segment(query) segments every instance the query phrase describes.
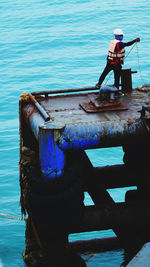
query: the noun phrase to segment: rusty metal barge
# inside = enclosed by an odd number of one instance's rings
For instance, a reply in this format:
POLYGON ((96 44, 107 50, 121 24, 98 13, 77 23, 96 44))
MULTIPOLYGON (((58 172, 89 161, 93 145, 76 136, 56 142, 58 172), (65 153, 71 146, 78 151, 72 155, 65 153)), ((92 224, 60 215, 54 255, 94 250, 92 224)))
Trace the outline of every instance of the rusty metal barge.
MULTIPOLYGON (((89 251, 100 251, 120 248, 124 248, 130 260, 150 238, 149 226, 150 222, 150 183, 149 179, 150 169, 149 165, 150 147, 150 92, 149 88, 142 86, 132 90, 131 85, 122 89, 122 94, 113 106, 111 102, 103 106, 97 103, 98 89, 91 87, 75 89, 54 90, 28 93, 23 93, 20 98, 19 106, 20 124, 20 173, 21 203, 22 213, 29 215, 26 224, 26 248, 24 254, 24 260, 30 266, 31 262, 37 266, 87 266, 79 254, 89 251), (123 164, 99 167, 93 167, 85 151, 89 149, 113 147, 122 146, 124 151, 123 164), (94 240, 69 243, 68 234, 92 231, 106 230, 112 228, 117 237, 100 240, 94 240), (137 185, 137 190, 130 190, 126 192, 125 203, 115 203, 106 189, 113 188, 128 187, 137 185), (93 206, 84 206, 84 192, 88 192, 94 202, 93 206)), ((129 261, 125 255, 124 266, 129 261)))

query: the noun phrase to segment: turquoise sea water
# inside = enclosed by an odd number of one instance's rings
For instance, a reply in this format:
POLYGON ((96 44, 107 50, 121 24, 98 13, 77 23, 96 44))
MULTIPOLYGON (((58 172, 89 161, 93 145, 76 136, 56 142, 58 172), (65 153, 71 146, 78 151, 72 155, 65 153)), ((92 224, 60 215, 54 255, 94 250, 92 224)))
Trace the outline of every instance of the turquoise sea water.
MULTIPOLYGON (((51 1, 45 0, 0 0, 0 79, 1 83, 0 90, 0 213, 20 216, 19 199, 20 195, 18 166, 19 156, 18 106, 19 95, 25 91, 31 92, 32 91, 80 87, 95 85, 105 64, 109 41, 113 38, 112 32, 116 28, 121 28, 124 32, 124 41, 129 41, 137 37, 141 37, 141 41, 138 45, 138 54, 135 46, 125 63, 125 67, 129 67, 139 72, 133 76, 133 87, 149 82, 150 62, 149 63, 150 25, 149 15, 150 13, 150 2, 145 0, 131 0, 124 1, 118 0, 114 1, 110 0, 105 0, 101 1, 95 0, 55 0, 51 1)), ((24 246, 25 225, 23 221, 8 219, 0 215, 0 266, 11 267, 16 267, 25 266, 22 257, 22 253, 24 246)), ((102 150, 101 152, 98 150, 88 152, 94 166, 119 163, 122 163, 122 152, 121 148, 102 150)), ((94 254, 87 263, 88 267, 102 266, 115 267, 120 266, 122 259, 122 251, 94 254)), ((112 231, 108 231, 101 234, 97 233, 87 233, 83 235, 74 235, 69 238, 74 239, 89 238, 112 235, 112 231)), ((124 190, 119 189, 112 192, 115 199, 119 201, 123 198, 123 194, 124 190)), ((90 204, 90 199, 86 196, 86 203, 90 204)), ((113 77, 110 77, 109 84, 113 83, 113 77)), ((130 51, 129 47, 126 52, 130 51)))

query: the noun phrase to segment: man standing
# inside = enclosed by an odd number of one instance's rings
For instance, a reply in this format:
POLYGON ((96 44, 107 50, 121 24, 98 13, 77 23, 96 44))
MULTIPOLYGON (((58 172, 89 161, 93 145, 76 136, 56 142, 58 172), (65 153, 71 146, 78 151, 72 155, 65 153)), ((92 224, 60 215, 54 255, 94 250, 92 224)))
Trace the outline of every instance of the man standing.
POLYGON ((115 79, 114 86, 117 87, 119 90, 119 84, 121 73, 121 72, 123 61, 125 58, 125 51, 124 47, 133 45, 136 42, 140 42, 140 38, 137 38, 134 40, 126 43, 122 42, 123 38, 123 31, 120 29, 115 29, 114 32, 115 39, 110 42, 108 54, 107 59, 107 63, 105 68, 99 79, 98 83, 96 84, 96 88, 100 88, 101 85, 108 73, 112 70, 114 71, 114 81, 115 79))

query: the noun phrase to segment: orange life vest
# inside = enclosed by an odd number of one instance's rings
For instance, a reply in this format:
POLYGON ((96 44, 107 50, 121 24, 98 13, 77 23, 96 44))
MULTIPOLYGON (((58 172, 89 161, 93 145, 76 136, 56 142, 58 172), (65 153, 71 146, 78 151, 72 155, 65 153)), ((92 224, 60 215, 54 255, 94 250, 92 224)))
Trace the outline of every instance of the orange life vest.
POLYGON ((119 59, 121 61, 123 61, 125 57, 125 49, 123 48, 117 52, 115 52, 115 48, 117 43, 119 42, 121 42, 116 39, 115 39, 111 41, 109 47, 108 55, 108 59, 114 61, 112 60, 119 59))

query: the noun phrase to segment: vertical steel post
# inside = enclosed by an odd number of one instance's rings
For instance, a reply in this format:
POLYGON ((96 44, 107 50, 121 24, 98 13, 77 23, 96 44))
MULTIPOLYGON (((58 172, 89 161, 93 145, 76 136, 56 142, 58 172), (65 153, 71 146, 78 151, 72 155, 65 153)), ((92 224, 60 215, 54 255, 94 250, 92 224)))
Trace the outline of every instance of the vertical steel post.
POLYGON ((121 79, 122 91, 125 92, 131 92, 132 90, 132 82, 131 69, 129 68, 125 68, 127 69, 122 69, 121 72, 121 79))
POLYGON ((58 147, 57 142, 59 140, 60 134, 60 130, 64 128, 64 125, 60 124, 61 123, 56 123, 52 121, 48 121, 39 127, 39 152, 40 158, 41 170, 43 175, 46 179, 59 177, 63 174, 65 163, 65 155, 63 151, 58 147))

